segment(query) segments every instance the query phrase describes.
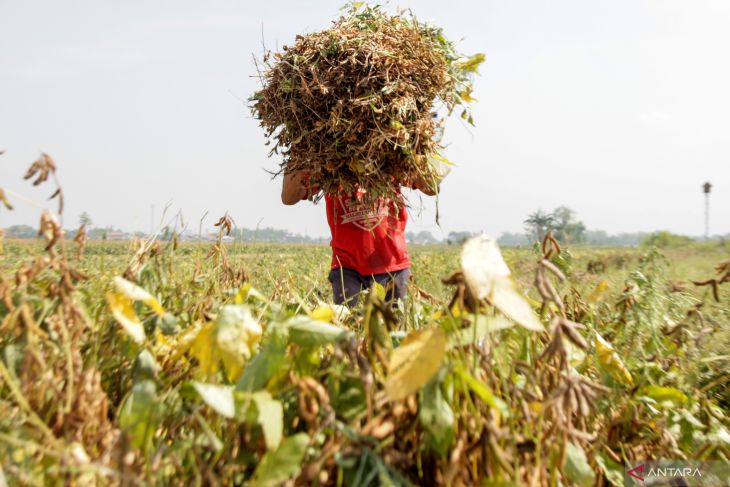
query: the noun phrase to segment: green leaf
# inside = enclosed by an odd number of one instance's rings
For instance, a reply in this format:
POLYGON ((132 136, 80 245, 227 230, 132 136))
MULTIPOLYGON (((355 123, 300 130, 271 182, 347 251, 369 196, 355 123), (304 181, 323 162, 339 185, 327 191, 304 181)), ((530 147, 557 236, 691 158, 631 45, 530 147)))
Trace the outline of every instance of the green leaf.
POLYGON ((169 336, 176 335, 180 330, 177 320, 175 316, 169 313, 165 313, 161 316, 158 316, 156 322, 157 326, 162 332, 164 334, 169 336))
POLYGON ((614 485, 619 486, 623 485, 624 479, 624 470, 623 466, 613 461, 606 453, 599 451, 594 457, 597 463, 602 470, 606 479, 614 485))
POLYGON ((514 326, 514 322, 502 316, 490 316, 479 314, 471 325, 466 328, 456 330, 450 337, 450 344, 453 346, 463 346, 473 344, 478 342, 489 334, 494 332, 514 326))
POLYGON ((500 398, 494 395, 490 388, 471 374, 461 365, 456 365, 455 371, 468 387, 473 392, 488 405, 496 410, 505 418, 509 417, 510 413, 510 410, 507 404, 500 398))
POLYGON ((349 378, 339 381, 335 378, 330 378, 331 382, 328 385, 329 393, 333 408, 337 412, 337 416, 350 420, 366 410, 367 404, 366 399, 365 388, 362 381, 358 378, 349 378))
POLYGON ((280 331, 275 329, 269 337, 262 345, 257 355, 250 361, 236 385, 236 390, 243 391, 256 391, 264 387, 271 378, 282 366, 286 360, 286 336, 280 331))
POLYGON ((439 369, 446 353, 446 334, 439 328, 414 330, 404 339, 400 346, 393 351, 390 358, 385 386, 386 395, 392 400, 403 399, 418 390, 430 380, 439 369))
POLYGON ((233 386, 228 386, 202 383, 193 381, 192 385, 195 390, 206 405, 207 404, 212 409, 223 416, 229 418, 235 417, 235 404, 233 390, 233 386))
POLYGON ((257 422, 261 427, 263 432, 266 445, 268 450, 274 450, 280 445, 283 434, 283 407, 281 402, 272 398, 271 394, 267 391, 261 391, 251 395, 257 407, 257 422))
POLYGON ((443 457, 448 451, 453 441, 455 420, 454 414, 443 393, 441 386, 442 378, 443 374, 438 374, 422 389, 419 413, 419 420, 426 430, 429 444, 443 457))
POLYGON ((266 453, 259 464, 254 474, 254 480, 253 485, 261 487, 273 487, 278 486, 287 480, 299 473, 302 461, 305 455, 309 440, 309 436, 305 433, 299 433, 285 439, 276 450, 266 453))
POLYGON ((130 435, 132 446, 145 451, 150 447, 159 422, 159 417, 157 409, 157 396, 155 383, 150 380, 145 380, 135 384, 130 392, 124 400, 119 411, 119 426, 130 435))
POLYGON ((640 394, 648 397, 656 401, 660 404, 670 403, 678 406, 684 404, 688 399, 686 395, 677 389, 672 387, 665 387, 653 385, 649 385, 643 388, 642 387, 640 394))
POLYGON ((381 284, 377 282, 373 282, 372 288, 371 292, 375 293, 375 294, 381 301, 385 301, 387 294, 385 287, 381 284))
POLYGON ((299 315, 288 319, 284 324, 289 332, 289 337, 292 342, 304 347, 313 347, 340 341, 352 335, 352 332, 344 328, 308 317, 309 316, 299 315))
POLYGON ((595 485, 595 473, 588 462, 585 452, 582 447, 571 442, 566 445, 567 451, 566 462, 564 468, 565 473, 571 485, 577 485, 585 487, 589 487, 595 485))
POLYGON ((204 434, 207 441, 208 446, 216 452, 221 452, 224 448, 224 444, 218 437, 204 418, 196 411, 194 414, 195 419, 197 420, 202 429, 204 434))
POLYGON ((135 360, 133 372, 133 375, 135 382, 149 379, 151 380, 156 377, 159 369, 157 362, 153 355, 147 349, 143 349, 138 355, 135 360))

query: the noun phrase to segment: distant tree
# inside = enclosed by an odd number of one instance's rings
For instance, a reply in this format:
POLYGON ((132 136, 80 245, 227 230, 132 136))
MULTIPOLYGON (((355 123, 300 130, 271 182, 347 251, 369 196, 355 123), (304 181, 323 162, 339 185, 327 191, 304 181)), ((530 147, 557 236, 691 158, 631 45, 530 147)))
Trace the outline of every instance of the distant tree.
POLYGON ((657 231, 641 239, 640 245, 643 247, 656 247, 661 248, 686 246, 694 241, 691 237, 675 234, 668 231, 657 231))
POLYGON ((581 222, 577 220, 575 212, 569 208, 562 206, 555 209, 550 213, 539 210, 529 215, 524 223, 529 235, 535 241, 542 241, 547 233, 551 231, 558 240, 568 243, 582 243, 585 239, 586 226, 581 222))
POLYGON ((605 231, 601 230, 586 230, 584 236, 584 240, 586 244, 601 246, 624 247, 636 247, 642 239, 649 235, 647 232, 626 233, 622 233, 610 235, 605 231))
POLYGON ((172 236, 174 232, 171 230, 169 226, 165 226, 163 229, 161 234, 159 238, 163 241, 168 241, 172 239, 172 236))
POLYGON ((574 211, 564 206, 554 209, 551 215, 553 222, 552 229, 556 238, 560 241, 568 243, 580 243, 584 241, 585 237, 586 226, 581 222, 576 220, 576 215, 574 211))
POLYGON ((34 228, 28 225, 14 225, 6 228, 6 236, 9 238, 25 239, 29 239, 36 238, 39 232, 34 228))
POLYGON ((438 242, 438 241, 429 230, 423 230, 417 233, 410 232, 406 232, 406 239, 409 243, 418 244, 433 244, 438 242))
POLYGON ((93 228, 87 232, 87 238, 90 240, 106 240, 109 232, 113 232, 115 230, 110 226, 105 228, 93 228))
POLYGON ((460 245, 464 243, 468 239, 474 235, 473 233, 465 231, 453 231, 448 233, 447 239, 447 243, 450 245, 455 244, 460 245))
POLYGON ((522 233, 513 233, 505 232, 498 238, 498 244, 502 246, 514 246, 529 245, 529 238, 526 234, 522 233))
POLYGON ((89 230, 93 223, 93 222, 90 216, 87 212, 82 212, 79 218, 79 226, 83 226, 84 224, 89 230))
POLYGON ((533 241, 542 241, 547 233, 552 230, 554 230, 554 217, 552 214, 539 210, 527 216, 529 217, 524 222, 526 231, 529 234, 533 241))

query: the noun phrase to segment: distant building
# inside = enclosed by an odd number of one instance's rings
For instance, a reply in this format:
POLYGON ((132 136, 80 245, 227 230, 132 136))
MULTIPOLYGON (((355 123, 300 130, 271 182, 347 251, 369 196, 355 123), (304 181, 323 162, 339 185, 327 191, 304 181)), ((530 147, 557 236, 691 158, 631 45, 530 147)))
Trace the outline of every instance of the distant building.
POLYGON ((107 232, 106 236, 107 240, 113 240, 117 241, 122 240, 128 240, 132 237, 129 233, 118 230, 112 230, 107 232))

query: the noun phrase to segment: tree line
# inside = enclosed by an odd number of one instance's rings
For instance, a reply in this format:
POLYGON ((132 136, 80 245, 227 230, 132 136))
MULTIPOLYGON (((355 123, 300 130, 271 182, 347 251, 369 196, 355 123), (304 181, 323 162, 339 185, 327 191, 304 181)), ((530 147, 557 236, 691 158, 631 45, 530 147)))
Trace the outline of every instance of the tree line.
MULTIPOLYGON (((696 240, 690 237, 675 235, 665 231, 609 234, 602 230, 590 230, 577 217, 576 212, 566 206, 561 206, 549 212, 538 210, 528 215, 524 222, 524 232, 505 232, 498 239, 499 244, 505 246, 528 246, 543 239, 547 232, 551 232, 560 241, 570 245, 585 245, 618 247, 644 244, 662 246, 679 245, 696 240)), ((228 239, 245 242, 318 243, 325 243, 330 239, 297 234, 286 230, 267 227, 254 229, 242 228, 235 228, 228 239)), ((87 237, 91 240, 123 240, 135 237, 143 238, 148 235, 144 232, 127 233, 109 226, 105 227, 95 227, 90 216, 84 212, 79 218, 79 226, 86 225, 87 237)), ((442 239, 436 237, 428 229, 415 232, 406 232, 405 237, 410 244, 444 244, 459 245, 476 233, 465 231, 451 231, 442 239)), ((37 238, 38 230, 30 225, 15 225, 5 228, 5 234, 8 238, 27 239, 37 238)), ((189 240, 212 238, 213 234, 199 235, 187 232, 178 237, 189 240)), ((159 238, 169 240, 175 232, 173 228, 163 228, 159 238)), ((713 236, 711 240, 730 240, 730 234, 713 236)), ((76 230, 67 230, 67 236, 72 238, 76 230)))

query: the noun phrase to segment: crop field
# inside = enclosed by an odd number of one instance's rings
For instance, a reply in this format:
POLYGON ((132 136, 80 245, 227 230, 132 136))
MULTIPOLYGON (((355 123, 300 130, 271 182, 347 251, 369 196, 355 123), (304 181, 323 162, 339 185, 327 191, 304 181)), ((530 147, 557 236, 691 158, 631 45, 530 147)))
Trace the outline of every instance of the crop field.
POLYGON ((730 45, 729 2, 414 2, 323 1, 309 2, 76 2, 6 2, 0 35, 0 303, 0 487, 229 487, 638 487, 642 486, 730 487, 730 205, 727 125, 730 73, 724 47, 730 45), (328 227, 331 246, 320 236, 328 227))
POLYGON ((0 485, 623 485, 625 471, 637 460, 669 458, 727 462, 730 457, 730 286, 723 286, 730 246, 717 243, 665 250, 561 248, 547 238, 543 247, 502 250, 511 278, 495 272, 496 246, 483 238, 462 246, 411 246, 413 276, 408 300, 394 308, 383 302, 383 288, 373 289, 358 307, 349 310, 331 305, 328 246, 159 241, 105 242, 65 241, 53 221, 46 218, 39 241, 4 241, 0 266, 0 485), (475 281, 492 288, 484 297, 475 281))

